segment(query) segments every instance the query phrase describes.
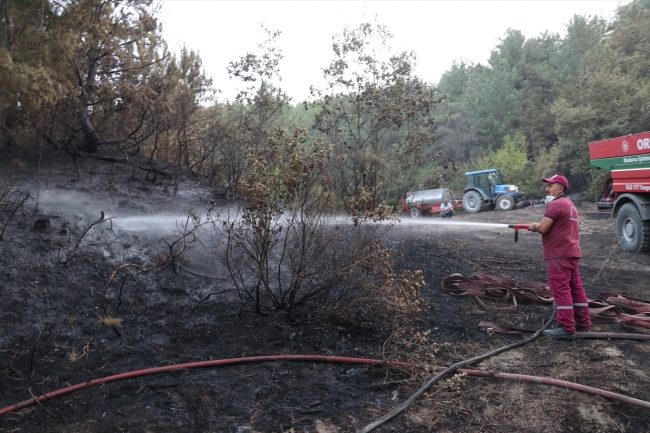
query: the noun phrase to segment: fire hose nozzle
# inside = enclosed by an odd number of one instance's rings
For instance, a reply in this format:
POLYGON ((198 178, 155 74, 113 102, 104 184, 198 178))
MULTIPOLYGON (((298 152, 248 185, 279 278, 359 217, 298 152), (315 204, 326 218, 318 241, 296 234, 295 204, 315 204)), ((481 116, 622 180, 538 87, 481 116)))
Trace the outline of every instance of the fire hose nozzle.
POLYGON ((515 230, 514 241, 514 242, 518 242, 518 232, 521 228, 521 230, 527 229, 529 228, 529 224, 509 224, 508 226, 509 228, 513 228, 515 230))
POLYGON ((507 226, 510 228, 512 228, 516 230, 524 229, 528 229, 530 225, 528 224, 511 224, 507 226))

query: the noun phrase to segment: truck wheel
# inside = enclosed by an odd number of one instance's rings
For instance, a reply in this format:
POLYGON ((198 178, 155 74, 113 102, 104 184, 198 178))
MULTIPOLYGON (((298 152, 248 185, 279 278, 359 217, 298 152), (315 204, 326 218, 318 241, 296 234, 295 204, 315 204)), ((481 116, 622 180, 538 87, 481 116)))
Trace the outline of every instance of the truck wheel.
POLYGON ((483 207, 483 200, 480 194, 476 191, 468 191, 463 198, 463 207, 467 213, 477 213, 481 211, 483 207))
POLYGON ((411 209, 410 207, 410 216, 413 218, 420 218, 422 215, 422 213, 420 209, 416 207, 412 207, 411 209))
POLYGON ((514 201, 511 196, 503 195, 497 198, 497 205, 498 209, 502 211, 506 211, 514 209, 514 201))
POLYGON ((637 207, 632 203, 626 203, 620 209, 617 218, 617 227, 618 237, 622 246, 626 251, 634 253, 647 252, 650 250, 650 223, 643 221, 637 207))

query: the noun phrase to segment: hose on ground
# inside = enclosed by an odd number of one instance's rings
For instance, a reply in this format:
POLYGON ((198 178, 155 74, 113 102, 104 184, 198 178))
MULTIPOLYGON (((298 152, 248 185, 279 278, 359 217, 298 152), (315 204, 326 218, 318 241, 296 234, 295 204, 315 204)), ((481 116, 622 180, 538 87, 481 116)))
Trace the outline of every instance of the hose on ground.
MULTIPOLYGON (((342 363, 364 365, 387 365, 397 367, 413 367, 413 364, 395 361, 384 361, 373 359, 310 355, 275 355, 273 356, 262 356, 205 361, 159 367, 129 372, 92 380, 58 390, 0 409, 0 417, 41 402, 79 390, 116 381, 177 370, 196 368, 205 368, 249 363, 281 361, 342 363)), ((557 386, 604 397, 647 409, 650 409, 650 402, 608 391, 575 383, 543 377, 506 373, 498 373, 479 370, 466 370, 458 368, 459 363, 451 367, 435 367, 444 373, 453 368, 458 372, 472 376, 503 379, 510 379, 548 385, 557 386)), ((511 345, 498 350, 503 351, 517 346, 511 345)), ((527 340, 522 340, 515 345, 525 344, 527 340)), ((548 322, 543 329, 548 327, 548 322)), ((528 339, 532 341, 532 337, 528 339)))
MULTIPOLYGON (((465 373, 469 376, 503 379, 510 379, 562 387, 623 402, 635 406, 650 409, 650 402, 608 391, 575 383, 545 377, 506 373, 501 373, 478 370, 456 369, 460 373, 465 373)), ((213 366, 235 365, 244 363, 282 361, 349 363, 364 365, 378 365, 382 364, 399 367, 413 367, 412 364, 400 362, 387 362, 371 359, 322 356, 300 355, 278 355, 276 356, 265 356, 228 359, 195 363, 195 368, 204 368, 209 366, 199 364, 209 363, 213 366)), ((80 389, 123 379, 125 374, 120 374, 93 381, 87 382, 56 391, 1 409, 0 416, 19 410, 55 397, 67 394, 80 389)), ((154 369, 143 370, 129 373, 130 378, 179 369, 188 369, 190 364, 183 364, 161 367, 165 371, 150 372, 154 369)), ((445 367, 433 367, 439 370, 445 370, 445 367)))
POLYGON ((0 409, 0 417, 8 413, 28 407, 36 403, 71 393, 78 390, 121 380, 177 370, 196 368, 203 368, 261 362, 282 361, 316 362, 342 363, 367 365, 386 364, 397 367, 412 367, 409 363, 393 361, 387 362, 379 360, 346 357, 301 355, 276 355, 274 356, 259 356, 240 358, 205 361, 157 367, 113 375, 84 382, 44 394, 35 399, 34 398, 0 409))
POLYGON ((461 367, 472 364, 497 355, 503 352, 526 344, 538 338, 542 333, 551 323, 555 319, 556 313, 555 305, 551 316, 544 326, 532 335, 522 340, 479 356, 456 363, 440 372, 428 381, 407 400, 380 418, 361 429, 357 433, 368 433, 396 416, 407 408, 434 384, 447 375, 461 367))
MULTIPOLYGON (((620 401, 643 408, 650 409, 650 402, 600 389, 566 381, 551 378, 518 374, 493 372, 478 370, 473 370, 457 369, 457 373, 465 373, 470 376, 504 379, 509 379, 556 386, 571 389, 620 401)), ((438 369, 443 371, 444 367, 437 367, 438 369)))

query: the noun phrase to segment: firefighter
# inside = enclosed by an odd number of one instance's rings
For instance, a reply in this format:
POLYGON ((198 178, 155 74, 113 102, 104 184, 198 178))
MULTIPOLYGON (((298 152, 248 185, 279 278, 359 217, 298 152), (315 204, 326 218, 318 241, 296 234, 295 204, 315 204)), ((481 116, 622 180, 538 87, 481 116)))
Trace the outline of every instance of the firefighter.
POLYGON ((576 332, 589 332, 591 327, 587 297, 582 283, 578 266, 581 255, 578 212, 575 206, 565 194, 569 187, 568 180, 563 175, 557 174, 549 178, 542 179, 546 184, 546 193, 553 198, 548 204, 541 222, 530 224, 527 230, 542 234, 543 255, 547 263, 548 283, 554 297, 557 310, 558 328, 550 330, 545 330, 543 334, 555 339, 574 340, 576 332))

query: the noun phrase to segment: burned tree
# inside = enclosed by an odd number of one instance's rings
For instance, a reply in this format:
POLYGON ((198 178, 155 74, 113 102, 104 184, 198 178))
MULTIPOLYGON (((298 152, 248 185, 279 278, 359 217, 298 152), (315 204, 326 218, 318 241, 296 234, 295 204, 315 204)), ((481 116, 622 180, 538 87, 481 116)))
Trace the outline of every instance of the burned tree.
MULTIPOLYGON (((0 50, 0 83, 5 91, 0 97, 0 116, 3 141, 8 144, 34 143, 35 134, 54 147, 66 150, 75 155, 92 155, 102 146, 115 146, 123 156, 111 160, 128 160, 126 151, 139 152, 142 146, 156 140, 160 134, 166 135, 167 146, 187 146, 189 129, 193 128, 192 117, 198 108, 198 102, 211 84, 202 71, 200 57, 186 48, 177 57, 168 52, 156 17, 158 11, 152 0, 72 0, 64 2, 38 1, 0 2, 4 43, 0 50)), ((182 154, 186 166, 191 151, 186 149, 182 154)))
POLYGON ((52 142, 56 145, 57 139, 63 139, 71 152, 84 151, 92 154, 102 145, 136 146, 150 136, 155 128, 155 103, 163 103, 161 72, 162 46, 157 22, 151 10, 151 0, 123 0, 117 1, 80 0, 67 3, 53 24, 54 28, 53 36, 56 40, 67 68, 59 71, 58 79, 67 91, 58 108, 65 118, 68 131, 60 131, 52 124, 52 142), (72 127, 75 118, 77 127, 72 127))
POLYGON ((375 206, 387 197, 378 191, 385 179, 391 179, 392 189, 408 183, 409 177, 418 168, 425 150, 434 143, 432 114, 434 109, 441 99, 434 89, 412 74, 417 56, 411 52, 391 53, 387 45, 392 35, 385 26, 366 23, 355 29, 345 29, 342 34, 334 36, 332 45, 334 57, 329 66, 323 69, 329 88, 322 91, 312 91, 316 99, 315 105, 321 110, 315 118, 315 127, 327 136, 335 145, 335 155, 343 157, 334 170, 337 187, 345 199, 370 192, 374 198, 369 205, 375 206))

